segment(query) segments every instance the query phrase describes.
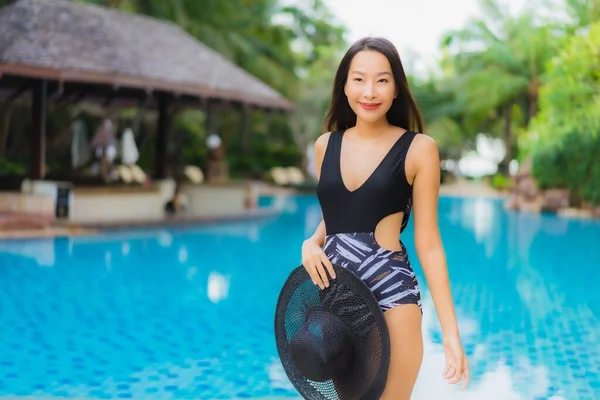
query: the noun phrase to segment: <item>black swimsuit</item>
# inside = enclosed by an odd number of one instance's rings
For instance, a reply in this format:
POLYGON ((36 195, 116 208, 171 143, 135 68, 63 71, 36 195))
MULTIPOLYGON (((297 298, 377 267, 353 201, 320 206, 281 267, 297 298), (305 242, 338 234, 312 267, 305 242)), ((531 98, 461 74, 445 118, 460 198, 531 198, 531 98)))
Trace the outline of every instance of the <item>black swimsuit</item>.
POLYGON ((382 310, 386 311, 400 304, 416 304, 421 307, 420 292, 417 280, 409 261, 405 247, 400 240, 401 250, 397 251, 382 248, 377 242, 374 234, 377 224, 386 216, 400 212, 404 212, 401 232, 406 227, 411 209, 412 187, 406 180, 405 165, 406 154, 416 134, 408 130, 397 140, 378 166, 363 184, 353 191, 348 190, 343 181, 341 173, 340 160, 343 132, 335 131, 330 134, 321 169, 317 192, 322 211, 326 229, 326 237, 323 249, 330 261, 353 272, 363 280, 375 295, 382 310))

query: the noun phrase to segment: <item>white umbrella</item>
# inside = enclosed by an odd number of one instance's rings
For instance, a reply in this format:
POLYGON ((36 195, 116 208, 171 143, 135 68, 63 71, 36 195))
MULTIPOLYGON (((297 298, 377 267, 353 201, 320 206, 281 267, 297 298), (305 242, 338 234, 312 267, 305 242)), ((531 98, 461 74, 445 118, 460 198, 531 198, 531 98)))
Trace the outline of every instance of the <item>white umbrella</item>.
POLYGON ((72 126, 71 149, 72 168, 76 168, 86 164, 90 158, 90 145, 85 125, 82 120, 79 119, 74 122, 72 126))
POLYGON ((212 134, 207 137, 206 144, 208 148, 208 149, 212 150, 216 149, 221 146, 222 142, 221 138, 217 135, 216 134, 212 134))
POLYGON ((476 178, 479 177, 495 174, 498 170, 498 164, 486 157, 480 155, 475 152, 472 152, 467 155, 459 160, 458 165, 459 170, 462 175, 476 178))
POLYGON ((121 146, 121 153, 122 163, 128 165, 136 163, 139 157, 139 152, 135 140, 133 132, 130 128, 127 128, 123 134, 121 146))
POLYGON ((488 137, 483 134, 478 134, 476 140, 476 145, 477 153, 482 156, 488 159, 497 163, 501 162, 505 158, 506 154, 506 149, 504 143, 501 139, 496 139, 488 137))
POLYGON ((94 136, 92 140, 91 145, 95 148, 101 148, 103 149, 116 144, 116 140, 114 136, 112 123, 109 119, 105 119, 102 124, 98 127, 94 136))

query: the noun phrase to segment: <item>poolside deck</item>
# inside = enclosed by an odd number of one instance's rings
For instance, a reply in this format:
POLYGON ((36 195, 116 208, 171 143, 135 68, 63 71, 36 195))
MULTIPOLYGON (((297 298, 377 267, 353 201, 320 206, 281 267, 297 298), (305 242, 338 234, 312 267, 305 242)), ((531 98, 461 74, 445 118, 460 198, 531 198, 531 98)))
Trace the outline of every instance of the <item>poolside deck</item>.
POLYGON ((21 229, 0 230, 0 240, 7 239, 39 238, 87 235, 95 234, 104 230, 113 230, 139 228, 166 227, 181 226, 195 224, 248 220, 266 218, 277 215, 280 211, 273 209, 255 209, 242 212, 237 212, 199 216, 181 216, 146 219, 110 221, 91 221, 83 223, 73 224, 68 222, 57 221, 51 225, 43 228, 21 229))
MULTIPOLYGON (((202 215, 186 215, 171 217, 164 216, 158 217, 123 219, 81 221, 76 223, 58 220, 46 226, 8 229, 0 229, 0 239, 38 238, 96 234, 95 233, 105 230, 126 229, 165 226, 179 226, 184 225, 264 218, 276 215, 279 210, 259 208, 240 211, 213 213, 202 215)), ((451 196, 502 197, 503 195, 481 182, 467 181, 459 181, 442 185, 440 189, 440 195, 451 196)), ((296 192, 292 189, 266 184, 257 184, 259 195, 290 195, 296 192)))
MULTIPOLYGON (((140 219, 99 221, 91 221, 83 223, 78 223, 77 227, 85 229, 101 230, 108 229, 124 229, 137 228, 179 226, 183 225, 231 221, 248 220, 273 216, 280 212, 274 209, 252 209, 239 212, 234 212, 217 214, 197 215, 185 215, 169 217, 140 219)), ((70 222, 57 222, 54 226, 69 228, 70 222)))
MULTIPOLYGON (((27 396, 2 396, 1 399, 4 400, 96 400, 96 398, 82 397, 54 397, 56 396, 49 397, 27 396)), ((272 397, 252 398, 252 400, 302 400, 302 398, 300 397, 278 396, 280 397, 272 397)), ((228 400, 245 400, 248 398, 236 397, 232 397, 228 400)), ((132 397, 131 400, 144 400, 144 397, 132 397)))
POLYGON ((441 185, 440 190, 440 195, 448 196, 481 197, 505 197, 505 195, 486 184, 480 181, 461 180, 463 179, 453 182, 441 185))

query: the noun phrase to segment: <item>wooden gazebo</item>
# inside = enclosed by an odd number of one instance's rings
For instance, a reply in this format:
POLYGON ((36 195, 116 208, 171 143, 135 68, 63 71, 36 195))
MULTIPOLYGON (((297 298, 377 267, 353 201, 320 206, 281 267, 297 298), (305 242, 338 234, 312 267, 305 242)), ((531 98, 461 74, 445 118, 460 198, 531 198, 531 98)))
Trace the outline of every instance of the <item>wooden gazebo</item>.
POLYGON ((83 101, 96 101, 102 104, 135 106, 144 103, 158 110, 155 168, 154 178, 165 178, 168 134, 172 109, 186 107, 197 107, 206 110, 210 124, 212 112, 220 107, 234 108, 246 115, 251 108, 285 111, 291 109, 291 104, 276 91, 197 40, 172 23, 92 5, 85 5, 66 0, 21 0, 0 9, 0 100, 11 102, 31 93, 32 129, 30 139, 30 179, 43 179, 45 174, 46 109, 48 101, 78 102, 83 101))

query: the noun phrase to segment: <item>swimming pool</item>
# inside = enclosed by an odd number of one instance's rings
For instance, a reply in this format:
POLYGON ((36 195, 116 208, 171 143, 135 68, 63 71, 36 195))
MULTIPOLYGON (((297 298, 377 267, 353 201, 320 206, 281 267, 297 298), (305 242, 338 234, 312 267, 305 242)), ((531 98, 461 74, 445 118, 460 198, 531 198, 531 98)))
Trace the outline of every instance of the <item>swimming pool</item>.
MULTIPOLYGON (((301 242, 319 223, 320 211, 314 196, 302 196, 284 200, 274 199, 284 212, 270 219, 170 230, 116 232, 101 236, 2 242, 0 253, 0 396, 47 397, 168 399, 265 399, 298 397, 279 365, 272 332, 273 314, 278 292, 289 272, 299 263, 301 242)), ((423 290, 424 304, 425 357, 414 399, 600 399, 600 294, 591 290, 600 277, 600 222, 503 211, 500 200, 443 198, 440 203, 440 224, 450 266, 452 285, 465 344, 470 356, 474 376, 469 391, 461 394, 456 386, 448 386, 441 377, 444 359, 440 346, 440 333, 425 282, 414 252, 411 224, 403 236, 423 290)))

